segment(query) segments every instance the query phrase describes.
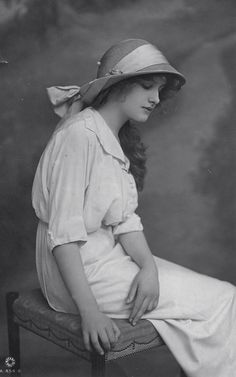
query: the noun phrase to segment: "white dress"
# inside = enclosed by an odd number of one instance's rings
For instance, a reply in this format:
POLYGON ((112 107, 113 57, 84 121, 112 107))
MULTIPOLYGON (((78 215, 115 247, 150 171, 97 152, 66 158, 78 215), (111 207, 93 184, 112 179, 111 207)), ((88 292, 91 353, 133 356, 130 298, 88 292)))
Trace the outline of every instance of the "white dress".
MULTIPOLYGON (((125 318, 129 316, 131 304, 125 303, 130 286, 139 268, 124 251, 119 241, 119 234, 144 230, 139 217, 135 212, 137 205, 137 193, 134 178, 129 172, 129 161, 124 155, 119 142, 98 112, 91 108, 87 108, 81 112, 59 124, 51 138, 40 160, 34 180, 32 195, 33 206, 39 220, 36 244, 36 266, 41 289, 50 306, 57 311, 77 313, 77 308, 64 284, 52 252, 56 245, 77 241, 84 242, 80 249, 87 279, 101 311, 114 318, 125 318)), ((160 294, 158 307, 142 317, 151 321, 162 337, 181 367, 189 377, 236 377, 236 311, 235 288, 232 284, 205 276, 160 258, 154 257, 159 272, 160 294)))

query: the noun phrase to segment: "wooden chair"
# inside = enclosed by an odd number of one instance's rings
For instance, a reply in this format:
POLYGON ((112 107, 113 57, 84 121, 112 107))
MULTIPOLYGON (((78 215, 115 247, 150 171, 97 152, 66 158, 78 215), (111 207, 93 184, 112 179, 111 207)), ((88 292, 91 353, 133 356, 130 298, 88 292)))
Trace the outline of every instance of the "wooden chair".
POLYGON ((14 368, 16 371, 20 370, 20 326, 52 342, 82 358, 91 362, 91 377, 105 377, 105 367, 107 362, 155 347, 158 347, 164 344, 160 336, 152 324, 146 320, 140 320, 134 328, 127 320, 121 319, 114 319, 121 332, 119 340, 113 349, 102 356, 94 352, 89 352, 84 348, 81 330, 81 324, 79 315, 57 312, 50 308, 40 289, 35 289, 30 291, 16 292, 9 292, 6 294, 8 327, 9 355, 15 359, 15 363, 14 368))

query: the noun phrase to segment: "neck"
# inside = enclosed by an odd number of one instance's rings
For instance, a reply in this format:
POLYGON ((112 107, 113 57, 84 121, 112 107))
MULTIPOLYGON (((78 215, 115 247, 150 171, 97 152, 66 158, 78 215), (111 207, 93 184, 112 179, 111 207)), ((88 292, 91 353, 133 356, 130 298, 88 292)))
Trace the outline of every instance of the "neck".
POLYGON ((117 139, 118 139, 118 134, 120 129, 128 119, 124 115, 120 110, 119 106, 117 102, 108 102, 98 108, 98 110, 100 114, 103 118, 107 124, 108 126, 114 134, 117 139))

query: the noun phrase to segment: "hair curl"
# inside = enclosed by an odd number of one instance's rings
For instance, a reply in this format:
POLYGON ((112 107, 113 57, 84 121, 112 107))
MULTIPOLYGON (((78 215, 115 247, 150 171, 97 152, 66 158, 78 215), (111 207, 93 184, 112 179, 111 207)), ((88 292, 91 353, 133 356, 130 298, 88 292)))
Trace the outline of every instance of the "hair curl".
MULTIPOLYGON (((142 191, 144 186, 144 180, 146 173, 146 148, 141 139, 138 129, 128 120, 121 128, 118 135, 123 152, 130 161, 130 172, 134 177, 138 192, 142 191)), ((160 76, 165 77, 166 81, 159 94, 160 98, 160 103, 173 96, 174 93, 180 89, 180 84, 178 80, 173 78, 173 76, 166 74, 144 74, 146 75, 141 75, 122 80, 100 92, 91 105, 93 107, 98 110, 100 106, 106 103, 110 95, 114 93, 125 93, 133 85, 138 83, 141 84, 145 81, 155 82, 155 77, 160 76)))

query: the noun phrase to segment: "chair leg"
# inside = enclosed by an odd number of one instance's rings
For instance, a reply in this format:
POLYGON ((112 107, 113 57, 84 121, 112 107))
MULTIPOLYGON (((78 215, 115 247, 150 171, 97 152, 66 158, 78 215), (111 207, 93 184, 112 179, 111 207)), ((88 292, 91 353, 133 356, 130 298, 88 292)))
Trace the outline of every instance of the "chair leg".
MULTIPOLYGON (((20 341, 19 326, 18 324, 14 322, 14 317, 13 304, 15 300, 19 295, 19 293, 17 292, 8 292, 6 295, 7 318, 8 332, 8 334, 9 356, 14 358, 15 362, 14 369, 17 371, 21 371, 20 370, 20 341)), ((20 372, 17 374, 19 375, 21 373, 20 372)))
POLYGON ((105 356, 102 356, 95 352, 93 352, 91 356, 91 362, 92 364, 91 373, 92 371, 91 376, 94 377, 105 377, 105 356))

